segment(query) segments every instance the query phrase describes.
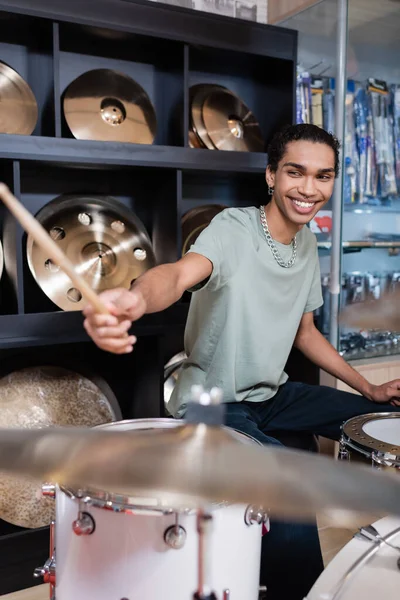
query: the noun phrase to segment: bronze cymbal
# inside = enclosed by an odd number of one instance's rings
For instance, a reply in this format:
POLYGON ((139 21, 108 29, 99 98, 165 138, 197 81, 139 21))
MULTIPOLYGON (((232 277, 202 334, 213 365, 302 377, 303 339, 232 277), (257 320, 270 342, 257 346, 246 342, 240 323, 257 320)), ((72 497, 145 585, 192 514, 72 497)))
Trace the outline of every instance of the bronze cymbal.
POLYGON ((0 94, 1 98, 0 107, 0 133, 12 134, 31 135, 36 126, 38 118, 38 108, 36 99, 28 83, 13 69, 4 63, 0 62, 0 94))
MULTIPOLYGON (((69 369, 48 365, 18 369, 0 379, 0 427, 9 429, 22 428, 26 429, 73 425, 90 427, 114 421, 117 417, 114 408, 117 402, 110 389, 98 381, 98 376, 89 378, 69 369), (106 396, 101 388, 105 388, 108 392, 106 396)), ((0 518, 19 527, 35 528, 49 525, 54 516, 54 501, 40 495, 40 484, 27 474, 3 473, 0 479, 0 518)))
POLYGON ((193 147, 202 147, 214 150, 216 149, 208 134, 203 120, 202 111, 204 102, 210 92, 215 89, 226 90, 225 87, 214 84, 197 84, 192 86, 189 90, 190 120, 190 127, 193 133, 192 137, 189 134, 189 141, 195 145, 196 141, 201 145, 193 147))
POLYGON ((347 520, 351 513, 380 511, 395 515, 400 513, 400 479, 396 474, 376 470, 356 464, 335 461, 327 457, 281 447, 241 444, 222 427, 186 423, 167 430, 114 431, 74 428, 57 428, 42 430, 0 430, 0 469, 10 473, 25 475, 81 490, 102 490, 127 496, 151 494, 177 509, 198 507, 210 502, 252 503, 264 506, 273 515, 300 521, 314 520, 317 510, 334 511, 339 519, 347 520))
MULTIPOLYGON (((49 203, 35 215, 37 219, 57 243, 92 289, 99 292, 116 287, 124 287, 129 289, 133 281, 145 271, 154 266, 156 262, 150 239, 143 225, 133 212, 113 198, 86 195, 78 196, 65 195, 57 198, 49 203)), ((85 302, 79 290, 74 287, 68 276, 51 261, 41 247, 28 234, 27 243, 27 256, 29 267, 35 279, 46 295, 62 310, 82 310, 85 302)))
POLYGON ((239 151, 264 152, 264 142, 259 125, 251 111, 238 97, 228 90, 215 89, 209 92, 204 101, 202 109, 202 115, 205 128, 210 139, 216 148, 220 150, 239 151))
POLYGON ((385 294, 376 300, 369 300, 348 305, 341 311, 339 319, 341 324, 349 327, 354 328, 400 332, 400 290, 396 290, 385 294))
POLYGON ((183 242, 182 247, 182 256, 186 254, 190 247, 195 241, 200 234, 210 223, 214 217, 228 207, 224 205, 213 204, 211 205, 203 205, 195 207, 184 214, 181 220, 182 234, 182 238, 183 242))
POLYGON ((63 104, 66 121, 73 135, 78 139, 126 142, 141 144, 152 144, 156 134, 157 123, 154 108, 145 90, 136 82, 125 74, 109 69, 95 69, 82 74, 69 85, 66 91, 63 104))

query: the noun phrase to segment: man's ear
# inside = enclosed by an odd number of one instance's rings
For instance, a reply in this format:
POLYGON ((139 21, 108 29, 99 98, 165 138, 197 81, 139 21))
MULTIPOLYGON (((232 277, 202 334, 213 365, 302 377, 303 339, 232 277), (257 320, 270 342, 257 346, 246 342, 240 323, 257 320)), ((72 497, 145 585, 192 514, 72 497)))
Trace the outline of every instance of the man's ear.
POLYGON ((274 188, 275 186, 275 173, 271 170, 270 165, 268 165, 266 170, 266 174, 265 175, 266 181, 270 188, 274 188))

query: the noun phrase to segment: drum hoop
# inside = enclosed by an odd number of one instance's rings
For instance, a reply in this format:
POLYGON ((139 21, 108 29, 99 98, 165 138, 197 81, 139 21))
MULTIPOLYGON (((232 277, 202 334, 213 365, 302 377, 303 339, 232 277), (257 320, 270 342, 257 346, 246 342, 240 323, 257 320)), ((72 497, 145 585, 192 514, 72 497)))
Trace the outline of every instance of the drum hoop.
MULTIPOLYGON (((159 516, 173 514, 194 514, 195 509, 187 507, 177 508, 172 506, 157 504, 140 504, 140 492, 134 497, 130 497, 120 494, 101 490, 85 489, 79 489, 75 490, 66 486, 59 486, 59 489, 67 495, 71 500, 79 500, 93 507, 116 512, 120 512, 130 514, 151 514, 159 516)), ((167 418, 143 418, 141 419, 135 419, 118 421, 94 426, 93 429, 115 429, 128 424, 148 425, 148 427, 136 428, 143 432, 146 429, 154 429, 155 424, 169 428, 181 426, 187 422, 183 419, 167 418)), ((223 425, 223 429, 233 431, 241 437, 245 438, 258 445, 264 445, 259 441, 248 434, 223 425)), ((224 501, 212 503, 213 507, 218 508, 227 507, 230 503, 224 501)), ((147 492, 145 497, 150 498, 147 492)))
POLYGON ((342 427, 344 443, 350 445, 350 441, 354 443, 357 449, 362 449, 370 456, 374 453, 380 456, 386 455, 390 458, 400 461, 400 446, 386 443, 371 436, 363 430, 363 426, 367 423, 374 420, 380 420, 396 418, 400 418, 400 413, 391 413, 370 413, 352 418, 345 422, 342 427))

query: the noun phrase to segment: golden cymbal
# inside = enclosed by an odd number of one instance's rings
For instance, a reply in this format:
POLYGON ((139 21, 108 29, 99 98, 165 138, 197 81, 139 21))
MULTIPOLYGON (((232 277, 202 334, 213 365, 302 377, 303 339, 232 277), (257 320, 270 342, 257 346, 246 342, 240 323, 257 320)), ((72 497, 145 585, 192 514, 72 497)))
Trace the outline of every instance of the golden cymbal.
POLYGON ((78 139, 126 142, 141 144, 152 144, 156 134, 157 123, 154 108, 145 90, 136 82, 125 74, 108 69, 95 69, 82 74, 69 85, 65 93, 63 105, 66 121, 73 135, 78 139))
POLYGON ((192 131, 192 136, 189 132, 189 141, 196 147, 202 147, 214 150, 216 149, 207 132, 203 119, 202 111, 204 102, 210 92, 215 89, 226 90, 225 87, 214 84, 197 84, 192 86, 189 90, 190 122, 190 128, 192 131))
MULTIPOLYGON (((117 401, 111 390, 98 376, 89 378, 69 369, 48 365, 24 368, 12 372, 0 379, 0 427, 9 429, 22 428, 26 429, 73 425, 90 427, 114 421, 118 417, 113 407, 118 408, 117 401)), ((28 475, 20 475, 4 472, 0 478, 0 518, 19 527, 35 528, 49 525, 54 516, 54 501, 41 496, 39 483, 28 475)))
POLYGON ((0 62, 0 133, 12 134, 31 135, 36 126, 38 118, 38 108, 36 99, 28 83, 13 69, 4 63, 0 62))
POLYGON ((273 515, 300 521, 314 520, 316 511, 323 510, 333 511, 344 519, 351 513, 378 511, 395 515, 399 514, 400 480, 395 474, 373 470, 369 467, 335 461, 325 456, 279 447, 240 443, 223 427, 192 423, 186 423, 177 427, 164 430, 117 431, 73 428, 60 428, 41 430, 0 430, 0 469, 10 473, 27 475, 75 489, 104 491, 128 496, 152 494, 175 509, 195 508, 211 502, 252 503, 264 506, 273 515))
POLYGON ((202 117, 208 136, 215 147, 220 150, 237 151, 264 152, 264 142, 259 125, 249 108, 235 95, 230 90, 216 89, 209 92, 204 101, 202 109, 202 117))
MULTIPOLYGON (((132 282, 148 269, 155 266, 156 262, 150 239, 143 225, 133 212, 111 197, 85 196, 70 196, 64 195, 57 198, 46 205, 36 216, 38 220, 57 243, 92 289, 99 292, 116 287, 130 288, 132 282)), ((29 267, 37 283, 48 297, 62 310, 82 310, 85 302, 80 291, 74 287, 69 277, 52 262, 39 245, 28 234, 27 243, 27 256, 29 267)))
POLYGON ((380 298, 376 300, 369 300, 348 305, 340 312, 340 323, 349 327, 362 329, 377 330, 400 332, 400 290, 396 290, 385 294, 380 298))
POLYGON ((190 247, 195 241, 200 234, 210 223, 214 217, 228 206, 215 204, 213 205, 203 205, 195 207, 184 214, 181 220, 182 234, 183 245, 182 246, 182 257, 188 251, 190 247))

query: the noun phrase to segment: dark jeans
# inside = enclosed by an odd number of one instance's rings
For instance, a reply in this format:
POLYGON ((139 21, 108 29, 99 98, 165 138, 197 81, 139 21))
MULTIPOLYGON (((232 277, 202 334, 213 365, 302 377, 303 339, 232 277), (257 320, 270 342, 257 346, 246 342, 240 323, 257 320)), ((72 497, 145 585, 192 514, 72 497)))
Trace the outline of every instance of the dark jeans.
MULTIPOLYGON (((399 412, 400 408, 387 404, 376 404, 358 395, 340 391, 327 387, 287 382, 279 390, 273 399, 260 403, 242 402, 226 404, 226 425, 251 436, 264 444, 281 444, 274 436, 281 432, 303 432, 316 434, 339 441, 341 424, 348 419, 358 415, 375 412, 399 412)), ((262 548, 260 583, 267 586, 267 600, 303 600, 323 570, 323 563, 316 523, 308 524, 292 523, 274 520, 268 533, 263 537, 262 548)))

